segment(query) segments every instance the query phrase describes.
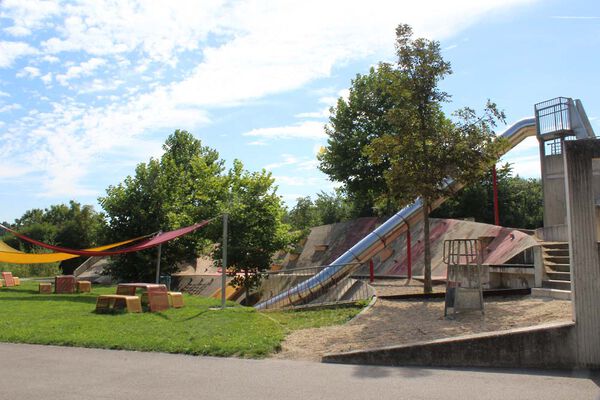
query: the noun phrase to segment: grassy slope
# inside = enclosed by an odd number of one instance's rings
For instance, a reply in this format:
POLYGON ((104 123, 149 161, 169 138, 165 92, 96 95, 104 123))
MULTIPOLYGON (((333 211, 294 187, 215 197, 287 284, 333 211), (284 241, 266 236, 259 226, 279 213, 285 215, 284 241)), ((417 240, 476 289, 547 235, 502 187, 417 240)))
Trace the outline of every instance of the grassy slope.
POLYGON ((221 304, 219 300, 195 297, 185 295, 185 307, 158 313, 128 314, 94 314, 96 296, 105 293, 115 293, 115 287, 93 287, 92 294, 54 295, 42 295, 37 293, 37 283, 25 282, 19 288, 0 288, 0 341, 150 351, 224 356, 263 357, 278 349, 287 332, 299 329, 345 323, 361 310, 356 307, 331 310, 260 313, 251 308, 237 306, 215 311, 208 308, 221 304))

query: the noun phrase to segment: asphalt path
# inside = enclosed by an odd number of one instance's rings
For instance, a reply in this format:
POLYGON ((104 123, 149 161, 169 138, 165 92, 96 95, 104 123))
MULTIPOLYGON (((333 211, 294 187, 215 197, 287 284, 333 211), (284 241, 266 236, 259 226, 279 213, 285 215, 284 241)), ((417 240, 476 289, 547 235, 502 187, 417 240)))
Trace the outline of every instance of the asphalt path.
POLYGON ((168 354, 0 343, 0 400, 37 399, 85 400, 108 399, 114 400, 213 399, 243 400, 300 399, 304 400, 327 399, 361 400, 372 399, 503 399, 591 399, 600 400, 600 374, 587 371, 565 372, 489 370, 464 370, 337 365, 285 360, 253 360, 229 358, 200 357, 168 354))

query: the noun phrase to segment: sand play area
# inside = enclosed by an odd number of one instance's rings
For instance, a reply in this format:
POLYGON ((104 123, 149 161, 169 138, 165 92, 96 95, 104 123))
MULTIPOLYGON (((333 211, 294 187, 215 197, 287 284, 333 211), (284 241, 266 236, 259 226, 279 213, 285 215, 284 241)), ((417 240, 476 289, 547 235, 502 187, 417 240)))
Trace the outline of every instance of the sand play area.
MULTIPOLYGON (((530 296, 485 297, 485 316, 478 312, 473 312, 457 315, 454 320, 444 318, 444 299, 410 300, 392 300, 378 299, 373 306, 345 325, 296 331, 287 337, 280 352, 275 354, 274 358, 320 361, 323 354, 407 344, 468 334, 504 330, 535 325, 550 322, 571 320, 571 301, 534 298, 530 296)), ((402 280, 394 282, 380 282, 376 289, 380 295, 403 294, 422 291, 421 283, 417 283, 406 286, 402 280)), ((437 286, 434 291, 444 291, 444 286, 437 286)))

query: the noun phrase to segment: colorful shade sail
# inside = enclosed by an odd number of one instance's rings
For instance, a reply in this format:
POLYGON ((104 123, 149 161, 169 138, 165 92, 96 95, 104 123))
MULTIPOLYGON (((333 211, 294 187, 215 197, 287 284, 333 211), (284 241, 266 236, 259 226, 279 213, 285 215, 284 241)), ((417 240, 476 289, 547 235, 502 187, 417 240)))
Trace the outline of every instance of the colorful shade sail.
POLYGON ((161 233, 153 237, 132 246, 117 250, 111 251, 99 251, 91 249, 78 250, 56 246, 41 242, 21 234, 5 226, 0 224, 0 227, 22 239, 33 244, 52 250, 73 255, 92 256, 110 256, 139 251, 154 247, 166 242, 194 231, 206 225, 213 220, 207 220, 190 226, 167 232, 161 233))
MULTIPOLYGON (((78 257, 80 256, 63 252, 59 253, 54 252, 52 253, 34 254, 22 252, 9 246, 0 240, 0 262, 16 264, 36 264, 57 262, 78 257)), ((97 254, 100 251, 121 246, 127 244, 146 238, 148 236, 144 236, 116 243, 93 248, 85 249, 94 252, 97 254)))

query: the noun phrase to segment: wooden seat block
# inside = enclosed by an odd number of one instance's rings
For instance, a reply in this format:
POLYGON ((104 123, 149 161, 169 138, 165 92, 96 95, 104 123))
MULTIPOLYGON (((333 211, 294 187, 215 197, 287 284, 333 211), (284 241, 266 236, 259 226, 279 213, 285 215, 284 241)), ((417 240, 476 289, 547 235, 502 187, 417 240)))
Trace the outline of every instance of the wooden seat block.
POLYGON ((52 284, 48 282, 40 282, 39 285, 39 293, 50 294, 52 293, 52 284))
POLYGON ((151 312, 163 311, 169 309, 169 300, 167 291, 162 292, 152 291, 147 291, 148 299, 148 305, 151 312))
POLYGON ((107 312, 111 310, 125 310, 129 312, 141 313, 142 311, 141 302, 139 296, 115 295, 101 295, 97 297, 96 308, 96 312, 107 312))
POLYGON ((20 278, 18 277, 13 277, 14 282, 15 286, 20 286, 20 278))
POLYGON ((11 287, 15 286, 14 279, 11 272, 2 272, 2 276, 4 280, 6 288, 7 287, 11 287))
POLYGON ((78 281, 77 284, 77 292, 80 293, 87 293, 91 292, 91 282, 89 281, 78 281))
POLYGON ((183 297, 182 293, 180 292, 168 292, 169 305, 174 308, 180 308, 184 306, 183 297))
POLYGON ((55 277, 55 293, 59 294, 66 293, 74 293, 76 289, 76 278, 72 275, 64 275, 55 277))

